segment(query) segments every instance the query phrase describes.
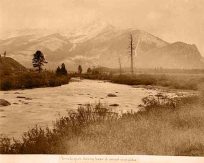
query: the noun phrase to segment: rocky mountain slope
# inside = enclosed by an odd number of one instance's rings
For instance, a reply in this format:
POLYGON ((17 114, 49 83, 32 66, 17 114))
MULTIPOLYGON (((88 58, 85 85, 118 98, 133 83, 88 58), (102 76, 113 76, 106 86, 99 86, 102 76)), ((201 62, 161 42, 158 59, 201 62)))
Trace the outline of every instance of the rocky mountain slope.
POLYGON ((201 60, 203 59, 199 51, 195 45, 192 45, 181 42, 177 42, 173 43, 163 47, 154 49, 147 52, 137 58, 137 63, 139 67, 141 66, 142 68, 142 64, 145 63, 145 67, 150 68, 155 67, 160 68, 158 67, 167 68, 171 68, 192 69, 196 68, 199 69, 204 68, 204 62, 201 60))

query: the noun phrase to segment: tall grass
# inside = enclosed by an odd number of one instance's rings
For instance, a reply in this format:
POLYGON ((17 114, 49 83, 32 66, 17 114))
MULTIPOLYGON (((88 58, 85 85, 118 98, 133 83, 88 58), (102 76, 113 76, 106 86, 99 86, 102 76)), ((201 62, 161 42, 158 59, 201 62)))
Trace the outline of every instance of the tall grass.
POLYGON ((27 132, 24 133, 21 141, 15 139, 11 139, 4 137, 0 138, 0 153, 10 153, 15 154, 19 153, 23 154, 28 153, 43 153, 41 154, 50 153, 66 153, 69 147, 64 144, 64 140, 70 140, 79 135, 82 134, 82 129, 85 128, 91 124, 94 124, 114 119, 117 117, 117 114, 109 111, 100 103, 94 106, 92 105, 80 106, 76 112, 71 112, 66 116, 62 117, 54 122, 54 126, 52 129, 47 127, 45 130, 40 127, 36 126, 27 132))
POLYGON ((48 87, 61 86, 59 85, 67 84, 69 81, 69 77, 67 76, 59 76, 52 72, 46 71, 40 73, 31 71, 29 72, 27 71, 22 73, 17 74, 1 76, 0 83, 0 90, 20 89, 29 88, 48 87))
POLYGON ((83 74, 82 78, 97 80, 108 80, 114 83, 132 85, 147 85, 160 86, 167 87, 175 89, 180 89, 197 90, 200 84, 204 83, 204 77, 202 76, 181 75, 159 74, 135 74, 134 76, 130 75, 115 75, 109 74, 111 75, 105 74, 97 74, 93 75, 91 74, 83 74))
POLYGON ((62 117, 55 122, 53 128, 49 128, 43 129, 37 126, 24 134, 21 141, 7 138, 1 138, 0 145, 0 153, 14 153, 18 154, 31 153, 45 154, 49 153, 54 154, 144 154, 167 155, 192 155, 199 156, 204 155, 204 140, 203 136, 204 132, 204 113, 202 101, 196 97, 187 97, 171 99, 159 95, 158 97, 153 97, 151 96, 144 99, 144 105, 140 112, 134 113, 126 113, 122 115, 119 115, 110 111, 107 107, 101 104, 93 105, 80 106, 76 112, 71 112, 66 116, 62 117))

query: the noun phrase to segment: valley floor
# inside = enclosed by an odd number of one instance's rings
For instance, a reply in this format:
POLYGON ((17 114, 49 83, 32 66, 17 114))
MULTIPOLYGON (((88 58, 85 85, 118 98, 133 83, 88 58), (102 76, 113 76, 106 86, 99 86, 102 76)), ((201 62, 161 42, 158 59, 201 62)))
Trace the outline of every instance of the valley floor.
POLYGON ((107 80, 114 83, 138 86, 139 85, 144 87, 145 86, 156 86, 168 88, 172 89, 176 89, 195 90, 199 90, 202 85, 204 82, 204 75, 202 74, 186 74, 188 73, 181 74, 161 73, 146 73, 142 74, 138 73, 133 75, 127 74, 121 74, 123 75, 115 74, 104 73, 101 73, 97 74, 85 74, 81 75, 82 78, 94 80, 107 80))

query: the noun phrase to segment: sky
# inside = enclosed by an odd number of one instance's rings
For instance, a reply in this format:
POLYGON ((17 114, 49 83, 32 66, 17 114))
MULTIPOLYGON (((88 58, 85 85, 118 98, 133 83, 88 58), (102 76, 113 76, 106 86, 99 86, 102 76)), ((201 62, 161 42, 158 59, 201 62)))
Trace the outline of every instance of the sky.
POLYGON ((103 21, 113 25, 119 28, 132 28, 144 30, 169 42, 182 41, 191 44, 196 44, 203 55, 204 55, 204 0, 0 0, 0 33, 4 33, 5 31, 29 28, 44 28, 56 30, 63 29, 74 29, 90 23, 97 20, 103 21))

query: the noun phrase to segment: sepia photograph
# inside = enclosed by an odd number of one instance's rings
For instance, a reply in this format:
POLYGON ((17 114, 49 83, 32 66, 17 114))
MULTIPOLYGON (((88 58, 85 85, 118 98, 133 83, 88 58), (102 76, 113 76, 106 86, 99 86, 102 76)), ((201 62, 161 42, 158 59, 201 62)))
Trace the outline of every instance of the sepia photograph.
POLYGON ((95 156, 95 161, 100 161, 104 155, 103 161, 118 161, 139 162, 143 156, 161 157, 165 156, 171 159, 175 157, 194 158, 188 163, 195 162, 196 158, 202 159, 204 155, 204 0, 28 0, 0 0, 0 159, 9 159, 9 156, 13 157, 13 161, 1 161, 13 163, 15 158, 28 154, 54 157, 58 156, 63 161, 76 161, 77 157, 71 158, 71 156, 80 156, 78 161, 93 161, 90 156, 95 156), (134 160, 132 156, 139 156, 134 160))

